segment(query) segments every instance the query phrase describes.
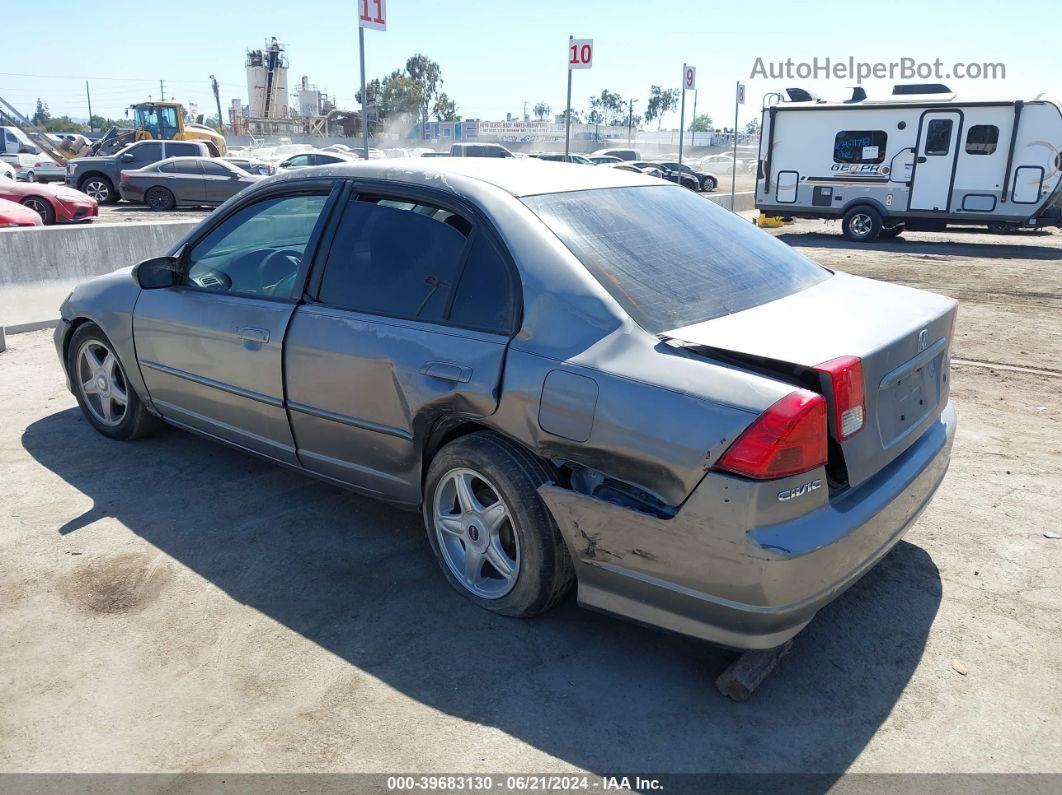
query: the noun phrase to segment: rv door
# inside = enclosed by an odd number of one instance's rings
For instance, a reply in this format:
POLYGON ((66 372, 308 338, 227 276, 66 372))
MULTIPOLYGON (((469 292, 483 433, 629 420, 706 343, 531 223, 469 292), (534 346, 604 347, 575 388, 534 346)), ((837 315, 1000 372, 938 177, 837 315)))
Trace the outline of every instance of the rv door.
POLYGON ((961 112, 956 111, 926 111, 921 118, 913 173, 909 209, 948 212, 953 180, 958 153, 958 143, 961 132, 963 117, 961 112))

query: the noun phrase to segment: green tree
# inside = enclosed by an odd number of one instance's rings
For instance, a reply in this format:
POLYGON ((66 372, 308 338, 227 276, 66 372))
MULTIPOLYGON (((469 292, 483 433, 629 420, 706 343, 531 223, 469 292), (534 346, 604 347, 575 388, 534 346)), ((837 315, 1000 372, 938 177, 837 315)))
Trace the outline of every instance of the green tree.
POLYGON ((380 112, 382 116, 405 115, 416 118, 424 106, 424 96, 422 87, 417 81, 400 72, 396 72, 383 81, 383 88, 379 103, 380 112))
MULTIPOLYGON (((596 108, 601 115, 602 119, 601 123, 605 123, 613 125, 626 125, 628 108, 627 104, 619 94, 606 89, 602 91, 598 98, 598 104, 596 108)), ((591 103, 593 108, 593 100, 591 103)))
POLYGON ((680 95, 679 89, 664 89, 657 85, 651 85, 650 94, 645 113, 646 122, 657 120, 659 130, 661 126, 663 116, 678 106, 680 95))
POLYGON ((85 126, 71 120, 69 116, 63 116, 58 118, 51 118, 47 120, 43 126, 43 129, 48 132, 63 133, 85 133, 85 126))
POLYGON ((534 107, 533 110, 538 121, 543 121, 551 114, 552 107, 543 101, 539 101, 534 107))
POLYGON ((405 69, 406 76, 420 87, 421 99, 421 119, 425 124, 428 119, 429 108, 434 99, 438 97, 438 89, 442 84, 441 69, 438 63, 418 53, 407 59, 405 69))
POLYGON ((713 121, 711 115, 706 113, 697 115, 690 126, 690 130, 694 132, 705 132, 713 129, 713 121))
POLYGON ((460 121, 461 117, 457 113, 458 108, 455 102, 444 92, 438 96, 432 108, 432 112, 437 121, 460 121))
POLYGON ((749 121, 745 126, 744 131, 745 133, 750 135, 759 134, 760 130, 760 122, 757 118, 749 121))
POLYGON ((36 126, 40 127, 44 127, 51 117, 49 112, 48 105, 39 98, 38 97, 36 104, 36 109, 31 118, 31 122, 36 126))

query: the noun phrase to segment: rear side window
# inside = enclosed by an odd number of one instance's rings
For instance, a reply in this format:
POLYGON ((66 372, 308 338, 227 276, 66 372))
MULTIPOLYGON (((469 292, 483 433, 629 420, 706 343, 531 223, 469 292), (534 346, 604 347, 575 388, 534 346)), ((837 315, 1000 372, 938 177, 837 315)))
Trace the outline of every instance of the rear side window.
POLYGON ((383 315, 428 320, 444 320, 465 250, 470 224, 462 217, 442 208, 415 202, 363 196, 349 202, 331 247, 322 280, 319 297, 322 302, 345 309, 383 315))
POLYGON ((977 155, 991 155, 997 150, 999 131, 998 127, 993 125, 972 125, 969 130, 965 145, 966 154, 977 155))
POLYGON ((191 143, 180 143, 168 142, 166 146, 167 156, 171 157, 184 156, 189 156, 193 157, 201 154, 199 147, 191 143))
POLYGON ((478 233, 472 243, 459 280, 450 315, 450 321, 461 326, 500 333, 510 333, 513 327, 516 302, 512 271, 495 247, 484 235, 478 233))
POLYGON ((162 159, 162 144, 149 142, 130 148, 129 153, 133 155, 136 162, 148 163, 155 162, 162 159))
POLYGON ((884 161, 887 142, 887 133, 879 130, 863 130, 859 131, 841 131, 836 134, 834 148, 834 161, 838 163, 859 164, 878 164, 884 161))
POLYGON ((635 322, 651 333, 661 333, 751 308, 803 290, 829 278, 831 273, 748 222, 682 187, 664 185, 576 191, 527 197, 523 199, 635 322))
POLYGON ((949 154, 953 123, 952 119, 934 119, 929 121, 927 128, 925 141, 924 154, 928 156, 943 156, 949 154))

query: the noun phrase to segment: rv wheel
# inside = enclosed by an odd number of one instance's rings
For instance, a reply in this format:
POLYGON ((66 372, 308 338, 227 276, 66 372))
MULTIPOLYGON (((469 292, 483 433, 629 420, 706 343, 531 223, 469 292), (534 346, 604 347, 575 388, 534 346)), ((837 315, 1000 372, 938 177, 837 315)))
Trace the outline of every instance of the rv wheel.
POLYGON ((844 236, 848 239, 855 242, 871 242, 878 237, 882 229, 882 219, 880 214, 874 209, 870 207, 857 207, 848 211, 843 218, 842 229, 844 236))
POLYGON ((880 233, 880 238, 885 239, 893 238, 902 234, 905 230, 905 225, 900 224, 895 226, 884 228, 880 233))
POLYGON ((988 223, 988 231, 995 234, 1012 234, 1018 231, 1018 227, 1013 224, 998 222, 988 223))

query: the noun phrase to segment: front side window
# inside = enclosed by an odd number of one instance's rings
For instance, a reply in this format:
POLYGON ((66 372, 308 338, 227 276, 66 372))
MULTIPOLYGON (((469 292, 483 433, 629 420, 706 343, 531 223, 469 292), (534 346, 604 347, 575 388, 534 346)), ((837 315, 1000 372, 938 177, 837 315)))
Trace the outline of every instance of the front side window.
POLYGON ((199 147, 193 143, 167 142, 166 149, 168 156, 189 156, 193 157, 200 154, 199 147))
POLYGON ((928 156, 940 156, 947 155, 950 150, 951 138, 953 123, 952 119, 934 119, 929 121, 926 132, 924 154, 928 156))
POLYGON ((830 278, 831 273, 741 218, 683 188, 662 185, 588 190, 525 197, 524 202, 566 246, 634 321, 651 333, 660 333, 741 311, 788 296, 830 278))
POLYGON ((965 145, 966 154, 977 155, 991 155, 996 151, 999 137, 999 127, 992 125, 972 125, 969 130, 965 145))
POLYGON ((244 207, 230 215, 189 251, 183 269, 183 284, 225 293, 278 298, 293 298, 299 269, 309 241, 328 197, 324 194, 304 194, 269 198, 244 207))
POLYGON ((835 139, 833 156, 836 163, 859 164, 879 164, 884 161, 887 142, 887 133, 879 130, 864 130, 860 131, 841 131, 836 134, 835 139))
POLYGON ((201 161, 194 161, 200 164, 204 174, 211 176, 223 176, 228 177, 234 174, 232 170, 221 164, 211 160, 203 160, 201 161))
POLYGON ((320 301, 340 308, 382 315, 427 320, 444 320, 472 225, 465 218, 442 208, 423 203, 360 195, 348 203, 327 260, 319 295, 320 301))

